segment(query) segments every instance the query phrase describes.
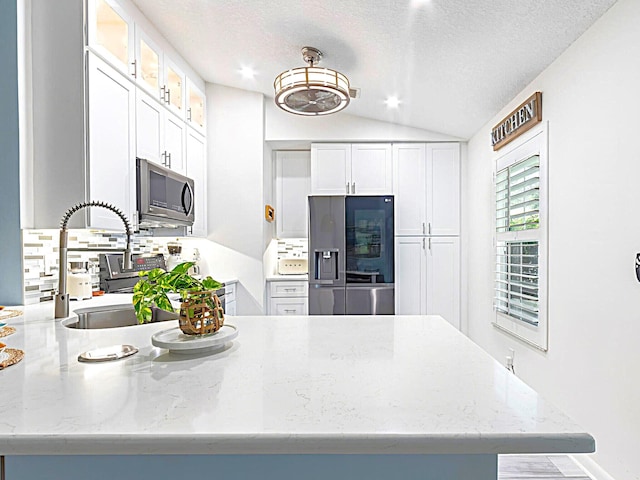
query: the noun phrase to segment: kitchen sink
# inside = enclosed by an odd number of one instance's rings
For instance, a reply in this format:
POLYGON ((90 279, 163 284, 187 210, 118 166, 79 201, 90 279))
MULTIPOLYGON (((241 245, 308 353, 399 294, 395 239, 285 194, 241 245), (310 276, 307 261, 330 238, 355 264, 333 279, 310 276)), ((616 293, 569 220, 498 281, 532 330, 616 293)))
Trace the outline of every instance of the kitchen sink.
MULTIPOLYGON (((67 328, 90 329, 102 329, 138 325, 133 305, 131 304, 114 305, 84 308, 73 311, 78 316, 77 321, 73 318, 68 321, 63 323, 67 328)), ((152 322, 156 322, 174 320, 180 316, 176 313, 167 311, 153 307, 152 322)))

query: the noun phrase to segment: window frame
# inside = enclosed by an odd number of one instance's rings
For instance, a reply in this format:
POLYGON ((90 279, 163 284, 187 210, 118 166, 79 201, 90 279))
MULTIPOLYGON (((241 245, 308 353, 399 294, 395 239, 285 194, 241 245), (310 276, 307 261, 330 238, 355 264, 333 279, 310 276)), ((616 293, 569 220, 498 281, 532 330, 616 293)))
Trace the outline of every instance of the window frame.
POLYGON ((495 297, 496 286, 497 260, 497 242, 515 242, 538 241, 538 326, 497 311, 494 303, 494 319, 492 323, 494 327, 515 337, 529 345, 544 351, 548 350, 548 193, 548 132, 547 123, 543 122, 510 144, 510 149, 505 152, 496 152, 493 164, 492 213, 493 219, 493 241, 492 264, 493 270, 492 293, 495 297), (501 232, 497 232, 496 176, 499 171, 534 155, 539 155, 539 227, 535 229, 501 232))

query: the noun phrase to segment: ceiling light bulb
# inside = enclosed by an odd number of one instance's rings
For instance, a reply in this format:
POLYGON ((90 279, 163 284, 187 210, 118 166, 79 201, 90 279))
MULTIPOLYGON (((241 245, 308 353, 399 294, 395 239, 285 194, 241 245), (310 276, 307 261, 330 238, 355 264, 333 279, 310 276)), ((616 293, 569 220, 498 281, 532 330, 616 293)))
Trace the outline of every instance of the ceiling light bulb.
POLYGON ((397 97, 393 96, 391 96, 386 99, 384 103, 386 104, 388 108, 394 108, 394 109, 399 107, 400 101, 397 97))
POLYGON ((240 70, 240 73, 244 79, 253 79, 255 76, 255 72, 252 67, 247 66, 243 66, 240 70))

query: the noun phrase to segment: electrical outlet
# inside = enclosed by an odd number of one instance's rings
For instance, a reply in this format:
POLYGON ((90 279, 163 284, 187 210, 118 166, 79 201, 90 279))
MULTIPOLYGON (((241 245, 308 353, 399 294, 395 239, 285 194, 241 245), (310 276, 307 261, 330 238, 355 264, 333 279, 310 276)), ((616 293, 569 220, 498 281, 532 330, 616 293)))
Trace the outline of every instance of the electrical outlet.
POLYGON ((505 360, 505 365, 508 370, 515 374, 515 368, 514 363, 515 351, 513 348, 509 348, 509 353, 506 357, 505 360))

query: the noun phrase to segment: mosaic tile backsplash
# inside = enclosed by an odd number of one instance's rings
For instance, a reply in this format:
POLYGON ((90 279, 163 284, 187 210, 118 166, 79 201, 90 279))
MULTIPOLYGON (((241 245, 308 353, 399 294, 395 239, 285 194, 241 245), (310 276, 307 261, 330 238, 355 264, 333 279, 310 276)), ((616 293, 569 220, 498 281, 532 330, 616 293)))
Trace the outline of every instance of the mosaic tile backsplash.
MULTIPOLYGON (((58 285, 59 259, 59 230, 23 230, 23 246, 24 288, 25 304, 31 304, 52 300, 58 285)), ((97 248, 102 249, 106 252, 116 249, 124 249, 126 245, 126 234, 93 230, 69 230, 68 243, 68 248, 97 248)), ((175 239, 170 237, 147 237, 135 235, 132 239, 132 253, 162 253, 167 255, 166 243, 175 239)), ((97 289, 99 285, 99 252, 88 252, 68 251, 68 261, 79 261, 88 262, 88 270, 91 275, 93 288, 97 289)))
POLYGON ((277 247, 278 253, 278 261, 282 258, 304 257, 308 257, 308 238, 303 238, 295 239, 279 239, 277 247))

